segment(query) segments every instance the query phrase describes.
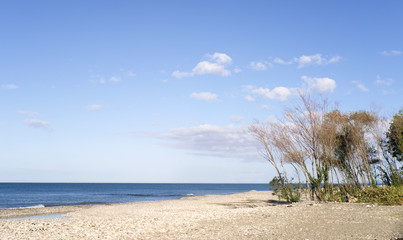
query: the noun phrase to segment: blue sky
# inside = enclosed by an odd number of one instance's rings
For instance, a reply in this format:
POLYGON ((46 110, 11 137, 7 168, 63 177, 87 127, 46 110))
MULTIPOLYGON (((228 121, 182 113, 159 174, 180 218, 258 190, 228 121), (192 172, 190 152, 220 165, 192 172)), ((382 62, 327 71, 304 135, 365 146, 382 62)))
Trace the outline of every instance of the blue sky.
POLYGON ((296 89, 310 89, 314 95, 337 101, 343 111, 368 110, 374 103, 389 117, 402 108, 403 76, 403 2, 399 1, 0 1, 0 181, 69 182, 220 182, 239 183, 268 182, 276 174, 266 161, 256 153, 256 144, 247 132, 247 126, 256 120, 273 120, 280 117, 284 107, 296 102, 296 89))

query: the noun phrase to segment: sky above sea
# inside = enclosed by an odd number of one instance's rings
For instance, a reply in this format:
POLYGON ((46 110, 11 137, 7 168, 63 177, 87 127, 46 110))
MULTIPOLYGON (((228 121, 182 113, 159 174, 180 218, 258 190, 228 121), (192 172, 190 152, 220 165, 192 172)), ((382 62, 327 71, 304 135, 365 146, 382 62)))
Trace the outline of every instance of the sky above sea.
POLYGON ((298 100, 297 93, 299 89, 310 90, 314 96, 336 102, 343 111, 369 110, 374 107, 389 118, 403 107, 403 1, 396 1, 126 1, 87 0, 83 1, 18 1, 5 0, 0 3, 0 182, 149 182, 228 183, 267 183, 275 176, 275 171, 258 152, 258 146, 247 130, 249 125, 256 121, 275 121, 281 118, 285 107, 291 106, 298 100))

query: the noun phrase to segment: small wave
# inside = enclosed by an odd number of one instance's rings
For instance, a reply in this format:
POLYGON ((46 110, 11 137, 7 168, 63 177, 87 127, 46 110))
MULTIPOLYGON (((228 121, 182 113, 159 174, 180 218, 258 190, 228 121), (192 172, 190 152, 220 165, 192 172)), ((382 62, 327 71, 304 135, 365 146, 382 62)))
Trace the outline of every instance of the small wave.
POLYGON ((44 208, 45 206, 41 204, 36 205, 23 207, 9 208, 10 209, 33 209, 40 208, 44 208))
POLYGON ((194 196, 194 194, 192 193, 188 193, 190 194, 186 194, 186 196, 194 196))
POLYGON ((42 204, 38 204, 38 205, 23 207, 19 207, 22 208, 42 208, 46 207, 42 204))

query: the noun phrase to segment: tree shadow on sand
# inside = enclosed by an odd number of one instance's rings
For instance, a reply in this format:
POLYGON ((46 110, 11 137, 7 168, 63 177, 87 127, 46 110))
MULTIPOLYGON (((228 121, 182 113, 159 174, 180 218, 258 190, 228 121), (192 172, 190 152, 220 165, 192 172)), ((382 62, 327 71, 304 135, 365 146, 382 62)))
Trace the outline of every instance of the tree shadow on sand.
POLYGON ((228 203, 216 203, 216 204, 236 209, 237 208, 252 208, 261 207, 274 206, 290 204, 285 201, 277 200, 245 200, 243 201, 234 202, 228 203))

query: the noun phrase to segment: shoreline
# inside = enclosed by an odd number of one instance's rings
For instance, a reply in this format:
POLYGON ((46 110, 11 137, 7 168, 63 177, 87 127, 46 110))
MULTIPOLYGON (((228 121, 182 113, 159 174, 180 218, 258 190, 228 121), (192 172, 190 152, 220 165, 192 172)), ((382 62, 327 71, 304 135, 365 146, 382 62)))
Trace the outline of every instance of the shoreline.
POLYGON ((244 194, 250 192, 267 192, 272 193, 272 191, 264 191, 250 190, 252 191, 238 193, 220 194, 214 195, 210 194, 204 195, 192 195, 184 196, 174 199, 157 200, 139 201, 132 202, 112 203, 89 204, 79 205, 81 204, 73 205, 46 206, 37 208, 38 207, 32 207, 10 208, 0 208, 0 219, 5 219, 25 217, 34 216, 45 215, 60 214, 64 214, 81 210, 82 209, 86 209, 99 206, 109 206, 127 204, 143 203, 152 202, 157 202, 172 201, 190 198, 208 196, 229 196, 233 194, 244 194))
POLYGON ((403 237, 403 206, 381 206, 358 203, 316 203, 307 201, 291 204, 285 204, 272 195, 270 191, 252 191, 225 195, 204 195, 185 197, 179 199, 98 205, 94 205, 59 207, 48 207, 28 210, 40 214, 45 208, 51 212, 65 212, 65 217, 61 218, 21 219, 0 219, 0 239, 141 239, 395 239, 403 237))
POLYGON ((71 212, 77 211, 81 209, 91 208, 93 206, 97 206, 95 205, 72 205, 70 206, 54 206, 38 208, 1 208, 0 211, 0 219, 5 219, 21 217, 34 216, 40 215, 61 214, 65 214, 71 212))

